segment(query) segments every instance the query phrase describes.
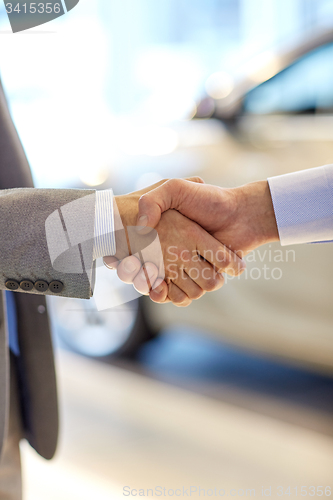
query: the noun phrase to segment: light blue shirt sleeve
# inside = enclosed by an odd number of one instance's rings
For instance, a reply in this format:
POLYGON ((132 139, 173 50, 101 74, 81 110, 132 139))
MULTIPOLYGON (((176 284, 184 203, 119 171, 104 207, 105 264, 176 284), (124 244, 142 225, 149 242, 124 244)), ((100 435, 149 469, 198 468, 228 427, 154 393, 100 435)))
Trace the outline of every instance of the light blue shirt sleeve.
POLYGON ((274 177, 268 179, 281 245, 286 245, 329 241, 333 240, 333 165, 326 165, 324 166, 274 177))
POLYGON ((113 204, 114 200, 113 191, 109 189, 110 190, 96 191, 95 216, 94 236, 93 255, 93 261, 100 257, 115 255, 116 251, 115 233, 114 228, 115 227, 114 220, 114 211, 113 204))

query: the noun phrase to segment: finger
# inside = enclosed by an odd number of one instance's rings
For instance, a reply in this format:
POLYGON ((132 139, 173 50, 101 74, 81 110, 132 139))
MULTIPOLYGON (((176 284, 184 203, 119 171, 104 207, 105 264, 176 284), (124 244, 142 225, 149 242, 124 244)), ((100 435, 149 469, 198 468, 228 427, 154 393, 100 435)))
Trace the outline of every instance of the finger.
MULTIPOLYGON (((138 191, 135 192, 137 193, 141 193, 142 195, 151 191, 154 189, 155 189, 167 182, 171 180, 167 178, 165 178, 152 185, 146 187, 138 191)), ((187 178, 184 180, 196 183, 204 184, 205 183, 203 179, 201 177, 197 176, 195 176, 187 178)))
POLYGON ((186 264, 185 271, 188 277, 189 281, 193 281, 199 287, 206 292, 210 292, 218 290, 222 287, 224 283, 224 279, 222 274, 218 273, 209 263, 201 259, 197 261, 192 261, 188 264, 186 264))
POLYGON ((168 296, 172 303, 178 307, 186 307, 192 303, 191 299, 176 285, 172 282, 168 285, 169 290, 168 291, 168 296))
POLYGON ((158 270, 156 266, 148 261, 142 268, 133 281, 134 288, 143 295, 148 295, 158 276, 158 270))
POLYGON ((122 260, 119 264, 117 268, 117 274, 121 281, 130 284, 134 283, 134 279, 141 270, 141 264, 140 260, 136 257, 132 255, 122 260))
POLYGON ((106 267, 112 270, 117 269, 117 268, 119 264, 119 260, 115 257, 111 256, 108 256, 103 258, 103 262, 106 267))
POLYGON ((176 286, 186 294, 188 298, 192 300, 196 300, 200 298, 204 295, 205 291, 195 281, 191 279, 187 273, 182 270, 180 270, 175 279, 173 277, 172 281, 176 286))
POLYGON ((139 209, 137 222, 138 230, 139 231, 148 226, 152 228, 156 227, 161 217, 162 213, 169 209, 174 208, 182 212, 182 208, 187 200, 195 196, 201 183, 187 181, 182 179, 173 179, 166 182, 160 186, 143 195, 139 200, 139 209))
POLYGON ((171 302, 168 298, 168 286, 165 281, 160 278, 158 278, 155 282, 151 291, 149 295, 152 301, 158 303, 162 303, 171 302))
POLYGON ((212 236, 200 228, 200 232, 197 236, 197 248, 198 254, 211 264, 218 273, 224 272, 229 275, 236 276, 242 274, 246 267, 246 263, 234 252, 222 244, 212 236))
POLYGON ((205 182, 202 178, 198 176, 194 176, 194 177, 185 178, 186 181, 202 184, 205 184, 205 182))

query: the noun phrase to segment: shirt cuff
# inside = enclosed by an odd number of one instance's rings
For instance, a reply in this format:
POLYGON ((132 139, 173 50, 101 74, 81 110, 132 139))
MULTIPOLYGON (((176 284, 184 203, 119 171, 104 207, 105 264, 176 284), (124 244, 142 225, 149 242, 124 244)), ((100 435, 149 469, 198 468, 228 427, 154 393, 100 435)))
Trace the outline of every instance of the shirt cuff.
POLYGON ((270 178, 268 179, 281 245, 285 245, 329 241, 333 239, 333 164, 270 178))
POLYGON ((116 255, 116 247, 114 227, 113 191, 111 190, 96 191, 95 216, 94 234, 93 257, 93 261, 100 257, 116 255))

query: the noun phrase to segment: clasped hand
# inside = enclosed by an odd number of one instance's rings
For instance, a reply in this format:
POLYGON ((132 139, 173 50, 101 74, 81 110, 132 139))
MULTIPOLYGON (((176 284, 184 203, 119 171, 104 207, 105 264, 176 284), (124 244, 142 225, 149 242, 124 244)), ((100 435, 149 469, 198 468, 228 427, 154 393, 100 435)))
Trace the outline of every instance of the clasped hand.
MULTIPOLYGON (((104 258, 105 266, 116 270, 121 280, 134 286, 141 294, 149 295, 153 301, 161 303, 172 302, 178 306, 186 306, 206 293, 220 289, 224 283, 223 272, 235 276, 243 272, 246 264, 240 257, 223 243, 219 234, 209 232, 200 225, 178 211, 169 203, 170 209, 161 208, 150 222, 146 214, 138 217, 139 202, 145 199, 144 195, 164 185, 163 181, 144 190, 122 196, 115 197, 116 243, 117 252, 115 256, 104 258)), ((186 180, 193 187, 199 187, 203 181, 197 177, 186 180)), ((202 206, 202 219, 211 217, 202 206)), ((197 198, 197 210, 200 210, 200 198, 197 198)))

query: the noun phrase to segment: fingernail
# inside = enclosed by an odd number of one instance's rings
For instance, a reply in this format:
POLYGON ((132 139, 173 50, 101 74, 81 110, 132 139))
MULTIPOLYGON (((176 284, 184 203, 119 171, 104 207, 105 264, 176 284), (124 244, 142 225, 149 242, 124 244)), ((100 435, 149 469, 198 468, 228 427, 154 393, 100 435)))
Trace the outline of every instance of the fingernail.
POLYGON ((112 270, 116 269, 117 265, 116 267, 115 263, 110 264, 107 262, 105 256, 103 259, 103 263, 107 268, 112 270))
POLYGON ((146 268, 147 275, 150 281, 153 280, 151 279, 155 277, 153 276, 156 276, 154 270, 150 269, 147 270, 146 268))
POLYGON ((130 274, 134 272, 137 268, 136 264, 130 260, 128 261, 124 261, 124 262, 123 266, 126 273, 130 274))
POLYGON ((164 289, 164 288, 163 284, 160 284, 160 285, 155 288, 154 287, 154 292, 156 292, 158 294, 162 293, 164 289))
POLYGON ((111 270, 113 270, 116 268, 112 266, 113 265, 107 264, 104 260, 103 262, 105 266, 106 267, 111 270))
POLYGON ((146 283, 148 278, 149 281, 151 281, 153 277, 154 279, 155 274, 153 270, 151 269, 146 269, 146 268, 142 270, 140 274, 140 279, 146 283))
POLYGON ((139 217, 137 223, 137 231, 140 231, 144 229, 148 224, 148 216, 144 215, 143 215, 139 217))

